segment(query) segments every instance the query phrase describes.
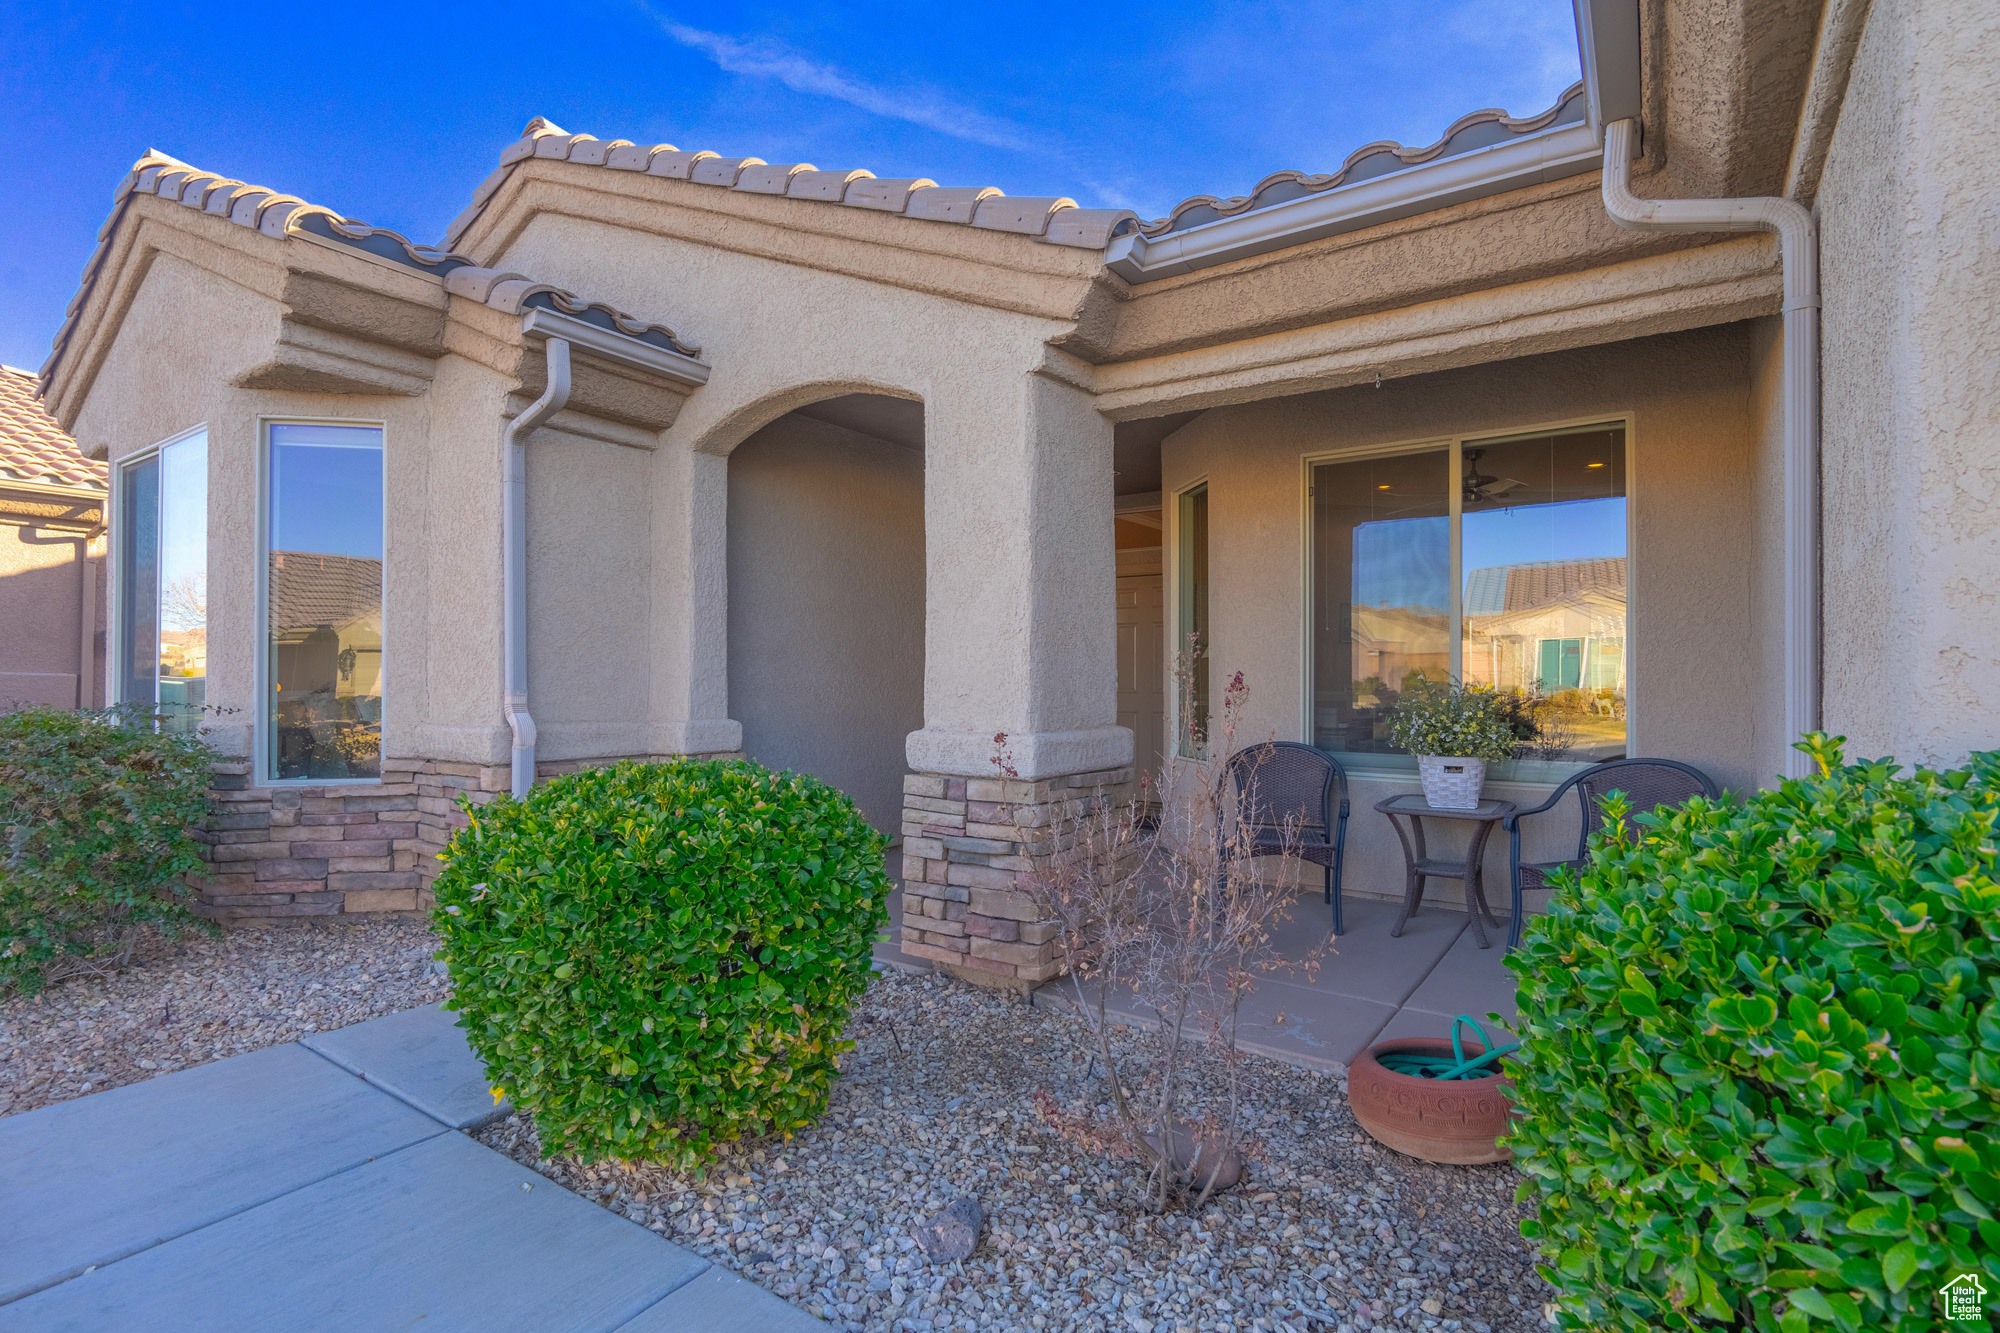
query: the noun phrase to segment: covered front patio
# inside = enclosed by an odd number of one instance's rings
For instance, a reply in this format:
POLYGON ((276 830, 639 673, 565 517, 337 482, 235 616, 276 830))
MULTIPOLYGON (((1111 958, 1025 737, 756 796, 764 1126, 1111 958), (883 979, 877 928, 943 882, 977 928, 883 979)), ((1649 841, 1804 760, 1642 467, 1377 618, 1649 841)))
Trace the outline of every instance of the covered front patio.
MULTIPOLYGON (((1346 933, 1335 940, 1315 973, 1285 966, 1261 976, 1244 1004, 1239 1044, 1243 1050, 1307 1069, 1342 1069, 1370 1045, 1395 1038, 1446 1035, 1456 1015, 1468 1014, 1499 1037, 1486 1015, 1497 1012, 1510 1027, 1516 1015, 1514 978, 1504 965, 1506 917, 1491 948, 1479 949, 1464 912, 1430 899, 1412 914, 1400 937, 1390 937, 1401 904, 1373 898, 1348 902, 1345 914, 1346 933)), ((1272 954, 1283 959, 1303 959, 1327 941, 1331 909, 1309 888, 1296 897, 1272 941, 1272 954)), ((877 968, 928 974, 935 964, 901 951, 894 926, 875 950, 877 968)), ((1062 1009, 1076 1004, 1076 981, 1060 976, 1033 989, 1030 999, 1037 1008, 1062 1009)), ((1158 1022, 1125 987, 1108 996, 1108 1011, 1136 1028, 1152 1028, 1158 1022)), ((891 898, 891 923, 901 920, 900 891, 891 898)))

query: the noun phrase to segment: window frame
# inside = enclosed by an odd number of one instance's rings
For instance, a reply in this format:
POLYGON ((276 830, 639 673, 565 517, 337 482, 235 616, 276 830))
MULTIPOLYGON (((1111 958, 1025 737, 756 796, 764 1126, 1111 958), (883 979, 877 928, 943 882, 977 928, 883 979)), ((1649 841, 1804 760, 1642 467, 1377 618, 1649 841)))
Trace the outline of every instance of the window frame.
MULTIPOLYGON (((105 697, 110 705, 141 702, 158 706, 157 646, 155 642, 154 693, 149 700, 127 700, 123 694, 124 678, 119 664, 127 662, 131 643, 126 621, 130 589, 123 575, 124 555, 128 537, 122 519, 130 469, 151 459, 157 459, 166 448, 210 431, 205 420, 112 461, 105 507, 108 540, 104 564, 108 591, 109 621, 106 646, 105 697)), ((156 563, 162 544, 166 525, 156 521, 156 563)), ((205 484, 203 501, 207 503, 207 488, 205 484)))
MULTIPOLYGON (((1314 559, 1313 469, 1317 465, 1445 450, 1450 471, 1446 479, 1452 583, 1448 600, 1449 668, 1454 679, 1462 679, 1464 638, 1462 607, 1465 572, 1462 566, 1462 499, 1463 454, 1466 446, 1504 443, 1596 427, 1623 429, 1626 515, 1626 655, 1629 663, 1636 619, 1632 574, 1638 490, 1634 467, 1637 413, 1622 410, 1533 423, 1529 425, 1412 437, 1405 440, 1307 452, 1301 455, 1299 489, 1300 540, 1298 557, 1302 598, 1298 611, 1301 629, 1298 727, 1305 744, 1315 743, 1314 559)), ((1336 755, 1353 776, 1392 781, 1413 781, 1417 776, 1413 758, 1409 766, 1381 762, 1395 755, 1336 755)), ((1627 754, 1637 753, 1642 711, 1628 687, 1626 706, 1627 754)), ((1494 777, 1491 781, 1529 790, 1552 791, 1560 781, 1532 777, 1494 777)), ((1590 766, 1580 761, 1567 766, 1572 773, 1590 766)))
POLYGON ((1165 494, 1162 506, 1163 537, 1162 560, 1164 613, 1167 639, 1162 667, 1166 671, 1163 742, 1178 757, 1187 757, 1182 750, 1183 734, 1179 712, 1179 691, 1174 678, 1174 665, 1187 631, 1183 624, 1183 596, 1182 557, 1184 548, 1181 515, 1183 500, 1198 491, 1209 491, 1210 629, 1213 638, 1214 606, 1213 602, 1214 494, 1207 471, 1196 478, 1165 494))
POLYGON ((271 771, 269 584, 270 529, 270 428, 275 425, 311 425, 372 428, 381 432, 383 460, 382 500, 383 516, 383 560, 382 583, 383 636, 381 678, 383 682, 382 727, 386 736, 391 702, 388 687, 390 651, 387 610, 390 598, 388 499, 389 428, 386 419, 338 418, 283 414, 260 414, 257 418, 256 473, 256 528, 254 550, 254 630, 252 786, 262 788, 322 787, 345 786, 382 786, 383 778, 279 778, 267 776, 271 771))

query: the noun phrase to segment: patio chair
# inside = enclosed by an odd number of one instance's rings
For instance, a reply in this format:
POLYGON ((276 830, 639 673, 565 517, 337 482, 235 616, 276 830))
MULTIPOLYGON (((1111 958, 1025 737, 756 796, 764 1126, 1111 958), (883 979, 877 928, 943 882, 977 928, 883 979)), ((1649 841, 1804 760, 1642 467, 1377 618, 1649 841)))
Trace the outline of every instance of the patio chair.
POLYGON ((1324 897, 1333 910, 1333 935, 1343 934, 1341 872, 1349 805, 1346 771, 1330 754, 1306 743, 1270 741, 1247 747, 1229 757, 1222 779, 1237 801, 1236 817, 1251 835, 1242 856, 1293 854, 1323 869, 1324 897))
POLYGON ((1690 765, 1674 760, 1631 758, 1598 763, 1566 779, 1543 804, 1505 816, 1503 825, 1510 837, 1510 875, 1513 913, 1508 948, 1518 946, 1524 928, 1523 892, 1545 888, 1557 870, 1581 865, 1586 857, 1589 834, 1601 825, 1596 813, 1605 796, 1617 790, 1630 800, 1632 816, 1700 794, 1714 798, 1720 789, 1705 774, 1690 765), (1528 864, 1521 862, 1521 819, 1550 811, 1574 789, 1578 801, 1581 826, 1575 857, 1562 861, 1528 864))

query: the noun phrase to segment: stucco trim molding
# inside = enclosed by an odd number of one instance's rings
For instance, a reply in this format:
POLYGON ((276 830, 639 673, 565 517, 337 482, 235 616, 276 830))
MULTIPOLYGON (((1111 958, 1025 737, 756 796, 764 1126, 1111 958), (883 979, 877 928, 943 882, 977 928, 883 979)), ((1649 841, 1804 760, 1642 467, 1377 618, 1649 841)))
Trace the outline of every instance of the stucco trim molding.
MULTIPOLYGON (((1134 749, 1132 730, 1119 725, 1088 730, 1033 733, 1006 733, 1005 748, 1015 776, 1028 781, 1129 767, 1134 749)), ((906 741, 906 757, 910 768, 915 772, 979 778, 1002 776, 994 763, 999 749, 994 733, 928 728, 910 734, 906 741)))
POLYGON ((732 719, 684 719, 676 721, 652 724, 648 730, 648 747, 651 752, 661 754, 721 754, 742 751, 742 724, 732 719))

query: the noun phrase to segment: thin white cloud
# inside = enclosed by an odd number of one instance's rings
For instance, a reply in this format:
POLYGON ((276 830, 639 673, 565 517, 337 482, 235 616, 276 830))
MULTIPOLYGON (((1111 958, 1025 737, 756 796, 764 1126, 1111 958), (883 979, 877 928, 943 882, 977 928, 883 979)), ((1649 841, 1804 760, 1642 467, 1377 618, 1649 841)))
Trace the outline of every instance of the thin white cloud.
POLYGON ((691 27, 664 16, 640 0, 638 6, 669 38, 702 54, 725 72, 756 78, 770 78, 798 92, 834 98, 873 114, 914 124, 960 139, 1015 152, 1058 152, 1025 127, 968 107, 925 88, 878 88, 772 38, 740 39, 691 27))

